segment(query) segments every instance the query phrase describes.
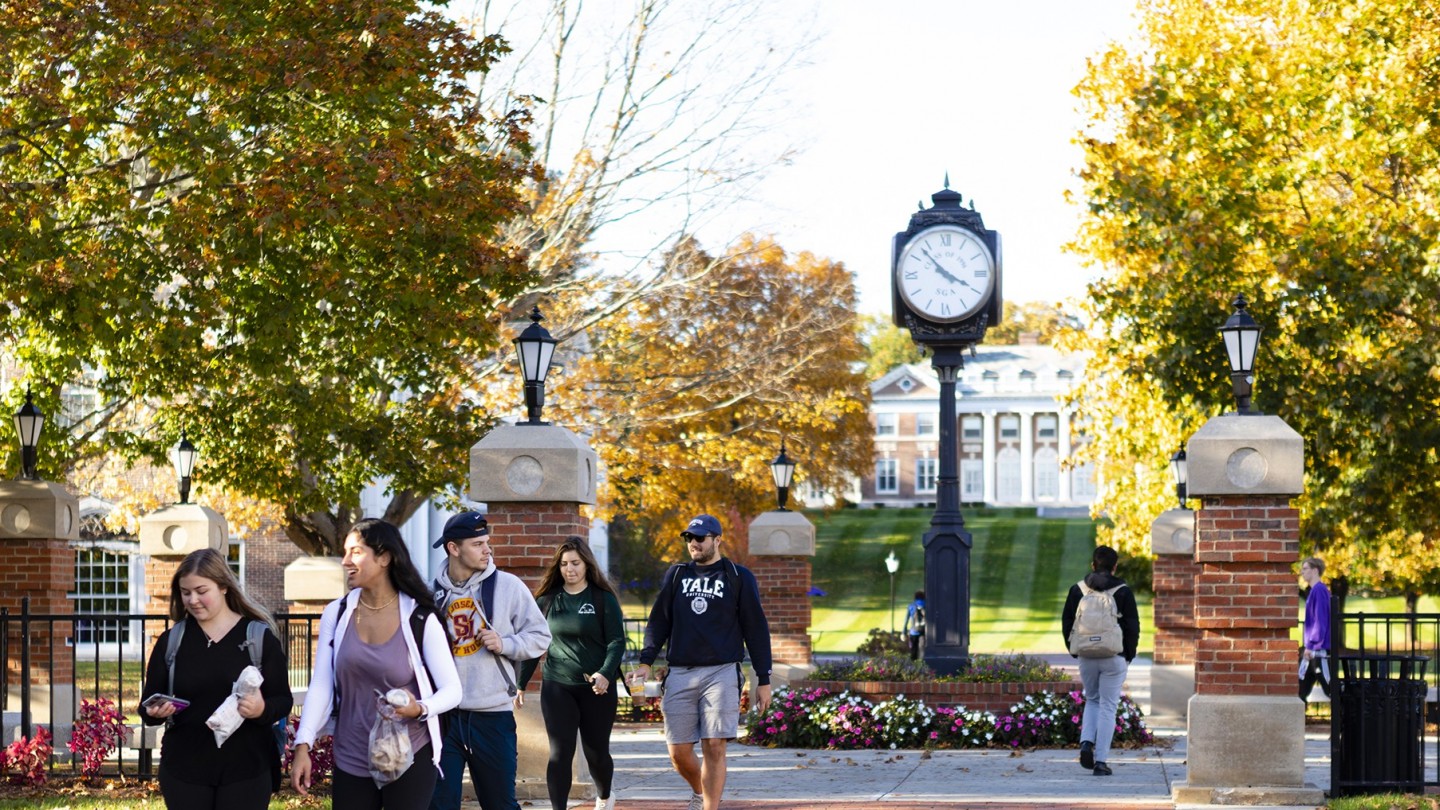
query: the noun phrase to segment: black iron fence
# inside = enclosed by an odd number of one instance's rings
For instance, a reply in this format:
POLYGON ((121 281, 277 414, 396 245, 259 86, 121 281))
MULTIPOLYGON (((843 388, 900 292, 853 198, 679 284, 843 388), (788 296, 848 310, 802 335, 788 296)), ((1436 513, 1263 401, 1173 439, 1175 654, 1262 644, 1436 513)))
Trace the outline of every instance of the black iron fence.
MULTIPOLYGON (((18 613, 0 607, 0 717, 0 748, 21 736, 32 739, 37 725, 46 727, 53 737, 52 769, 66 754, 65 745, 79 712, 81 701, 106 698, 114 702, 132 730, 131 744, 120 750, 116 764, 124 772, 130 764, 142 775, 149 775, 153 735, 145 735, 140 728, 138 702, 150 656, 164 654, 148 648, 172 622, 164 614, 30 614, 27 598, 18 613)), ((314 641, 320 615, 280 613, 274 616, 289 660, 290 685, 294 690, 307 687, 313 664, 314 641)))
POLYGON ((1433 765, 1427 765, 1426 750, 1435 758, 1440 757, 1440 742, 1434 730, 1437 686, 1440 682, 1440 614, 1379 613, 1337 613, 1332 617, 1331 686, 1331 795, 1378 792, 1423 792, 1425 788, 1440 785, 1433 765))
MULTIPOLYGON (((138 706, 149 658, 164 653, 149 647, 172 622, 166 614, 31 614, 27 598, 17 613, 0 607, 0 716, 0 749, 19 737, 33 738, 37 726, 44 726, 54 736, 51 768, 63 767, 67 758, 65 743, 78 715, 81 701, 105 698, 115 702, 131 731, 131 740, 111 762, 123 772, 151 776, 155 735, 142 729, 138 706)), ((275 618, 288 655, 291 689, 302 690, 309 686, 320 614, 276 613, 275 618)), ((621 673, 630 673, 637 664, 645 630, 645 620, 625 619, 626 647, 621 673)), ((637 687, 634 699, 620 691, 620 717, 638 721, 653 715, 653 705, 637 687)))

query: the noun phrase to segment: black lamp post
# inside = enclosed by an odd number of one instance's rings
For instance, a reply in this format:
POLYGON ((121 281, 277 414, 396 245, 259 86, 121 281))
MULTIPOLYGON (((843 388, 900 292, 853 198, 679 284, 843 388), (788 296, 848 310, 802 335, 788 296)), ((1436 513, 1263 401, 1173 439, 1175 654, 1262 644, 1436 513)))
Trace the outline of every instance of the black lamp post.
POLYGON ((198 455, 198 449, 190 442, 182 430, 182 439, 173 447, 171 454, 172 464, 175 470, 179 484, 180 504, 188 503, 188 498, 191 486, 191 477, 198 455))
POLYGON ((1224 340, 1231 370, 1232 384, 1239 414, 1252 414, 1250 406, 1252 389, 1254 380, 1253 365, 1262 328, 1246 311, 1247 303, 1243 295, 1237 295, 1232 303, 1236 311, 1219 330, 1224 340))
POLYGON ((38 480, 37 468, 37 451, 38 441, 45 419, 43 413, 34 406, 31 393, 27 387, 25 403, 15 415, 14 420, 21 448, 21 478, 25 480, 38 480))
POLYGON ((1188 463, 1185 449, 1182 447, 1171 457, 1170 462, 1175 483, 1176 495, 1181 509, 1186 509, 1188 473, 1188 463))
POLYGON ((787 509, 788 494, 796 465, 786 454, 783 442, 779 454, 770 464, 772 475, 777 491, 778 506, 776 511, 791 511, 787 509))
POLYGON ((542 425, 549 424, 540 420, 544 404, 544 385, 551 363, 555 347, 558 342, 540 323, 543 318, 537 304, 529 315, 533 323, 524 329, 520 335, 513 340, 518 352, 524 384, 525 402, 528 419, 524 424, 542 425))

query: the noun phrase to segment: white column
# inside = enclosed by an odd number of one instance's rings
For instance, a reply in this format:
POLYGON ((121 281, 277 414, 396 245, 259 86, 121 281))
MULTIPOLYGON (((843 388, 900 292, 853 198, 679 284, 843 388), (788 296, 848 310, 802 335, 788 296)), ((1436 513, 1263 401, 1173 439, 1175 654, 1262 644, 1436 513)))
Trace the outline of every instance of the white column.
POLYGON ((987 506, 996 502, 996 479, 997 475, 995 454, 997 413, 993 410, 987 410, 982 413, 982 436, 983 494, 984 501, 987 506))
POLYGON ((1058 501, 1063 504, 1072 501, 1071 475, 1073 471, 1065 469, 1064 463, 1069 457, 1071 452, 1070 437, 1070 424, 1071 414, 1062 408, 1058 414, 1057 453, 1062 464, 1059 479, 1058 501))
POLYGON ((1021 503, 1025 505, 1033 505, 1034 501, 1034 412, 1021 410, 1019 414, 1020 422, 1020 466, 1021 488, 1021 503))

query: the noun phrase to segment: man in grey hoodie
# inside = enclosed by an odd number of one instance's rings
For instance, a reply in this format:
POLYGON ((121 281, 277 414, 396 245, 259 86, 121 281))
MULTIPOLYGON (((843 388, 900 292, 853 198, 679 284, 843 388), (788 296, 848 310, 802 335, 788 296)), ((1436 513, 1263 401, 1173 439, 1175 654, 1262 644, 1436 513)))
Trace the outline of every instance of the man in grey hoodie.
POLYGON ((459 810, 464 769, 467 764, 482 810, 518 810, 515 794, 517 763, 517 740, 514 710, 516 663, 541 656, 552 640, 547 622, 529 590, 518 577, 499 570, 494 564, 487 521, 481 513, 470 511, 450 517, 434 547, 445 546, 448 562, 434 583, 437 611, 447 620, 452 647, 463 690, 460 706, 446 717, 440 775, 430 805, 431 810, 459 810))

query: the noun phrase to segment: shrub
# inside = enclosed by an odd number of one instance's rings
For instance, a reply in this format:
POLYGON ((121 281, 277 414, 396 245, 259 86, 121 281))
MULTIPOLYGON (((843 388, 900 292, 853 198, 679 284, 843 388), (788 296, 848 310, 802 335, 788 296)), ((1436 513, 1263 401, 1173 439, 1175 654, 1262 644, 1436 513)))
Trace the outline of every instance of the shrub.
POLYGON ((908 643, 901 632, 884 631, 878 628, 871 628, 866 640, 857 649, 857 653, 867 656, 875 656, 887 653, 909 654, 908 643))
POLYGON ((922 661, 913 661, 905 654, 886 653, 882 655, 852 659, 845 659, 839 662, 822 664, 809 677, 815 680, 864 681, 890 681, 913 682, 931 681, 935 679, 933 672, 922 661))
POLYGON ((1042 658, 1020 654, 1010 655, 999 655, 977 654, 972 659, 970 667, 963 674, 940 679, 978 683, 1020 683, 1071 680, 1064 671, 1051 666, 1042 658))
POLYGON ((45 783, 48 777, 48 765, 53 752, 52 739, 48 730, 43 727, 37 727, 33 737, 28 740, 22 737, 0 752, 0 772, 7 774, 8 781, 12 784, 32 786, 45 783))
POLYGON ((874 718, 871 703, 847 691, 822 697, 813 703, 810 717, 825 737, 825 747, 836 749, 862 749, 875 747, 879 738, 878 727, 874 718))
POLYGON ((98 776, 105 759, 120 747, 125 738, 126 730, 122 715, 113 701, 103 697, 94 702, 82 698, 79 714, 67 747, 80 761, 82 776, 89 781, 98 776))
MULTIPOLYGON (((329 736, 321 736, 316 739, 309 752, 312 766, 312 784, 319 784, 329 777, 334 767, 333 746, 333 738, 329 736)), ((284 767, 287 773, 293 764, 294 753, 294 742, 299 724, 299 716, 293 716, 289 718, 286 744, 284 754, 284 767)))
POLYGON ((875 706, 872 714, 877 724, 881 746, 892 748, 920 748, 934 745, 933 733, 937 713, 925 705, 922 701, 905 698, 902 694, 896 697, 875 706))
POLYGON ((748 741, 755 744, 773 747, 826 748, 826 736, 813 718, 813 707, 816 702, 832 695, 828 690, 817 688, 797 691, 782 687, 774 693, 770 705, 764 715, 747 717, 748 741))
POLYGON ((979 711, 967 711, 962 708, 940 707, 935 710, 936 714, 933 738, 937 746, 949 748, 961 748, 984 747, 990 745, 994 737, 994 716, 987 712, 979 711))

